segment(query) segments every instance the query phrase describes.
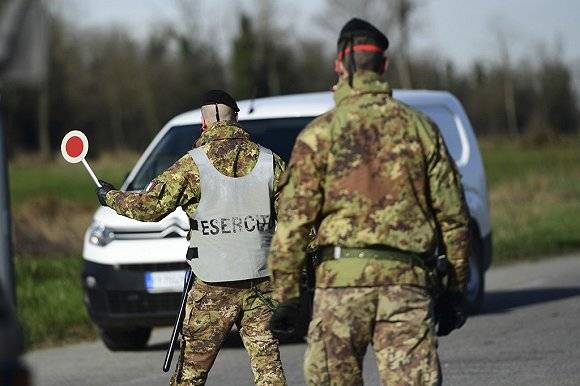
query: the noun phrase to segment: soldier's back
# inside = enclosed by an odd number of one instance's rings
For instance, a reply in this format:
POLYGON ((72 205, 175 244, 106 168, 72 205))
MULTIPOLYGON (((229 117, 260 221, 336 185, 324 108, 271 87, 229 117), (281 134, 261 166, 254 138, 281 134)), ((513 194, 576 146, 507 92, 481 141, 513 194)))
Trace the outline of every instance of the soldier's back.
POLYGON ((428 119, 408 106, 392 98, 388 91, 377 93, 363 93, 350 96, 337 105, 335 109, 321 117, 303 132, 300 137, 323 154, 325 164, 323 220, 319 230, 319 241, 321 245, 341 245, 351 247, 362 247, 370 245, 387 245, 401 249, 422 252, 430 249, 433 239, 433 219, 425 215, 428 211, 427 182, 426 174, 427 158, 437 142, 437 134, 428 119))

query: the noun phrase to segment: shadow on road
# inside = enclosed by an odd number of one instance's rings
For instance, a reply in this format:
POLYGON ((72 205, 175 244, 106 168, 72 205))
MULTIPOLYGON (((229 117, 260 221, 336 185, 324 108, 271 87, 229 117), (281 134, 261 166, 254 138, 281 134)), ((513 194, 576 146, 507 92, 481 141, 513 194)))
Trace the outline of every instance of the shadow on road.
MULTIPOLYGON (((167 351, 167 350, 169 346, 169 342, 162 342, 164 343, 159 343, 151 345, 149 345, 142 349, 135 351, 167 351)), ((179 345, 177 345, 177 349, 179 349, 179 345)))
POLYGON ((508 312, 515 308, 565 299, 571 297, 580 296, 580 287, 567 287, 563 288, 550 288, 528 289, 523 289, 500 291, 494 291, 486 293, 483 308, 481 314, 488 314, 508 312))
MULTIPOLYGON (((580 287, 565 287, 562 288, 514 289, 516 290, 493 291, 486 293, 485 300, 481 314, 491 314, 509 312, 514 309, 522 307, 580 296, 580 287)), ((238 332, 239 331, 233 330, 228 335, 222 347, 225 348, 243 348, 243 343, 238 332)), ((138 351, 166 351, 169 345, 168 341, 156 344, 150 345, 138 351)), ((281 342, 283 344, 288 344, 297 343, 295 341, 281 342)))

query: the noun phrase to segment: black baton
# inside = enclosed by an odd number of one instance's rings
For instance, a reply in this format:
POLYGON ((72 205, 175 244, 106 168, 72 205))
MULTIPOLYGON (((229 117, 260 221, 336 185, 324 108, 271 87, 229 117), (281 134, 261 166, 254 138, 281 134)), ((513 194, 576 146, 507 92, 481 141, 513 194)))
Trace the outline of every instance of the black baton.
POLYGON ((182 298, 181 303, 176 322, 173 329, 172 333, 169 347, 165 357, 163 368, 163 372, 168 372, 171 366, 172 359, 174 352, 182 326, 184 317, 186 303, 188 294, 192 286, 194 276, 190 267, 186 273, 186 277, 183 295, 182 298))

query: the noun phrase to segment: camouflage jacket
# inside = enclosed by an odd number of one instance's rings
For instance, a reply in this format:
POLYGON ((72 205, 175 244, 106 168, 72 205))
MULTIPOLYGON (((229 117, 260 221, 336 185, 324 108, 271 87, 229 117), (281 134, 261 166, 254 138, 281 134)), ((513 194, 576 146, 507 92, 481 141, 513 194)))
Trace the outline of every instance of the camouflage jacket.
MULTIPOLYGON (((201 197, 199 171, 191 156, 186 154, 160 175, 150 182, 146 190, 142 192, 109 191, 106 197, 108 205, 121 215, 142 221, 158 221, 177 208, 181 206, 190 217, 194 214, 201 197)), ((250 140, 249 134, 236 124, 229 122, 217 122, 204 131, 196 142, 195 147, 201 147, 206 153, 215 168, 223 174, 232 177, 244 176, 250 172, 256 164, 259 152, 258 145, 250 140)), ((279 183, 285 169, 285 163, 278 155, 274 154, 274 181, 273 185, 276 210, 279 194, 279 183)))
MULTIPOLYGON (((298 280, 303 265, 307 236, 312 226, 318 227, 318 244, 348 247, 385 246, 422 254, 434 251, 438 239, 436 228, 440 230, 449 257, 455 270, 455 277, 450 284, 453 290, 461 290, 465 283, 468 252, 468 216, 458 173, 436 126, 427 118, 406 105, 393 99, 388 84, 382 81, 376 73, 360 71, 355 74, 352 89, 346 81, 339 82, 335 94, 336 107, 313 121, 300 133, 294 146, 287 175, 283 183, 277 227, 269 258, 275 286, 274 297, 281 302, 298 296, 298 280)), ((426 274, 418 267, 397 260, 343 259, 322 262, 317 271, 317 287, 368 286, 390 284, 388 283, 426 285, 426 274)))

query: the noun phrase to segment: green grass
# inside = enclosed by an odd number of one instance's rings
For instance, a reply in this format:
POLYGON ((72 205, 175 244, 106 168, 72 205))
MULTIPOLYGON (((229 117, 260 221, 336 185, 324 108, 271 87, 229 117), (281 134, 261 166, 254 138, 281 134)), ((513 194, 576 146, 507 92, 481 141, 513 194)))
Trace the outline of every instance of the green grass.
POLYGON ((580 250, 580 162, 579 137, 573 137, 543 146, 530 146, 520 141, 484 140, 480 145, 484 159, 490 194, 494 243, 494 262, 501 263, 517 260, 530 259, 580 250))
POLYGON ((20 320, 24 328, 27 347, 35 347, 58 344, 96 337, 95 330, 91 323, 83 304, 83 296, 80 279, 81 259, 77 257, 45 258, 28 258, 17 258, 15 263, 17 282, 17 301, 20 320))
MULTIPOLYGON (((63 159, 59 158, 49 162, 42 162, 35 158, 25 158, 11 163, 9 172, 11 193, 11 201, 13 208, 17 209, 29 201, 43 197, 56 197, 60 199, 73 201, 85 204, 93 204, 97 206, 94 183, 82 164, 68 164, 63 159)), ((116 156, 108 155, 96 162, 88 161, 98 177, 108 181, 119 187, 124 177, 134 164, 137 158, 137 154, 129 153, 128 155, 116 156)))
MULTIPOLYGON (((84 307, 80 275, 82 262, 80 256, 69 257, 55 256, 36 256, 22 255, 17 248, 15 264, 17 283, 17 297, 19 316, 25 332, 27 348, 35 348, 96 337, 96 332, 84 307)), ((54 224, 62 224, 62 216, 68 216, 72 224, 78 224, 79 217, 86 218, 87 225, 92 214, 90 210, 78 210, 79 213, 54 213, 45 206, 59 203, 70 204, 55 207, 74 208, 97 207, 94 184, 81 164, 68 164, 58 157, 50 162, 41 162, 37 158, 23 156, 11 163, 9 171, 12 207, 14 212, 14 219, 30 217, 29 213, 43 207, 44 211, 36 214, 45 217, 31 224, 25 224, 29 232, 37 231, 36 226, 52 238, 63 232, 63 240, 72 233, 70 229, 55 229, 54 224)), ((120 156, 107 155, 96 162, 89 161, 97 175, 119 187, 126 173, 133 165, 137 158, 136 154, 131 153, 120 156)), ((79 231, 78 240, 72 243, 70 254, 82 246, 82 235, 84 228, 79 231)))

